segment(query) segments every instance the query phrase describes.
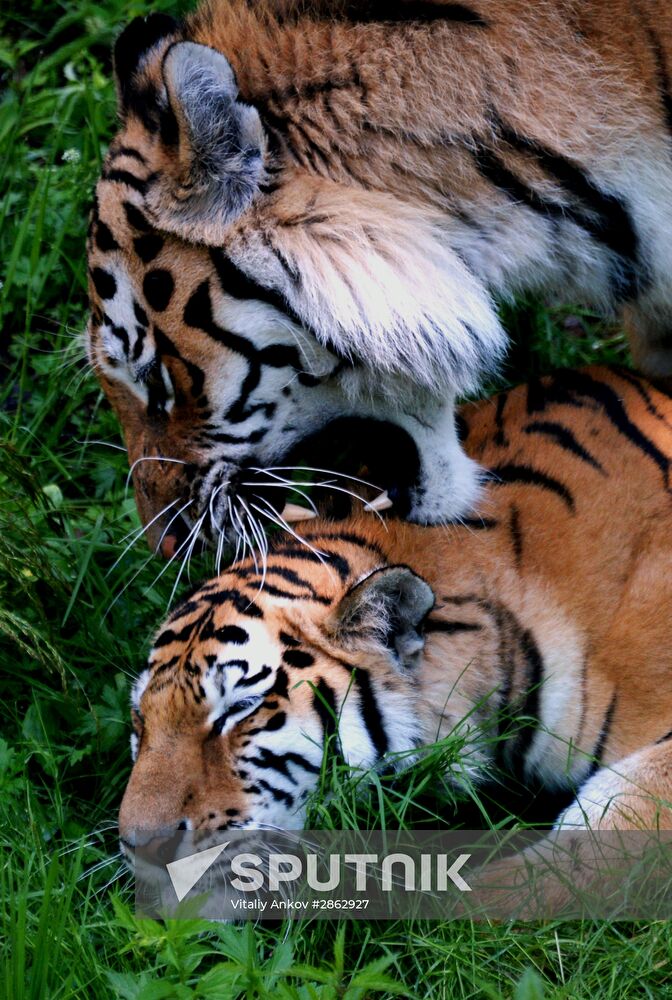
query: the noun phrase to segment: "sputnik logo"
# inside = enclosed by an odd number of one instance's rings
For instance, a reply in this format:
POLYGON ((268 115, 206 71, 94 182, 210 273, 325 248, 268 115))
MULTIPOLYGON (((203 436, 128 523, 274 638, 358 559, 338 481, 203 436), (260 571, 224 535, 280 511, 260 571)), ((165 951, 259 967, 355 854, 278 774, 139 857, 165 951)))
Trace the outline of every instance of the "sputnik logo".
POLYGON ((181 901, 214 863, 222 852, 229 845, 228 841, 223 843, 172 862, 168 863, 166 867, 178 900, 181 901))

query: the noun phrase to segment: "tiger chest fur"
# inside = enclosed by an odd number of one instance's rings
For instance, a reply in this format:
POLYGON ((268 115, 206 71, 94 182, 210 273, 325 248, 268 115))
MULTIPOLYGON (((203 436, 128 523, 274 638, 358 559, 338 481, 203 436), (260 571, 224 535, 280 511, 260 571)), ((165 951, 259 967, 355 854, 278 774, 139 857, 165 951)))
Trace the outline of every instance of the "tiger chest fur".
MULTIPOLYGON (((151 543, 173 552, 180 523, 215 541, 231 541, 249 506, 249 470, 284 465, 289 454, 339 416, 397 427, 410 459, 382 464, 375 477, 401 516, 420 523, 439 523, 465 516, 478 504, 479 469, 460 446, 453 413, 456 394, 473 390, 502 357, 506 341, 493 302, 521 291, 543 291, 624 313, 637 363, 652 376, 671 375, 672 243, 671 57, 672 9, 663 0, 463 3, 352 0, 213 2, 178 23, 161 14, 133 22, 118 41, 115 59, 121 126, 107 156, 97 192, 89 240, 91 315, 88 335, 90 360, 124 427, 140 510, 151 543)), ((379 446, 367 437, 368 459, 375 459, 379 446)))
POLYGON ((318 785, 323 753, 340 752, 352 768, 403 767, 443 736, 460 734, 464 749, 451 777, 478 782, 495 773, 514 774, 524 784, 573 792, 577 797, 558 821, 570 825, 669 827, 672 823, 672 654, 668 637, 672 581, 670 462, 672 458, 672 400, 647 382, 626 372, 591 369, 559 374, 464 409, 467 449, 493 471, 476 518, 464 526, 433 528, 361 515, 347 522, 314 522, 300 539, 279 535, 263 570, 243 560, 184 600, 158 632, 147 670, 138 678, 133 695, 133 769, 120 811, 121 846, 128 854, 158 831, 193 830, 202 843, 223 829, 303 826, 308 798, 318 785))

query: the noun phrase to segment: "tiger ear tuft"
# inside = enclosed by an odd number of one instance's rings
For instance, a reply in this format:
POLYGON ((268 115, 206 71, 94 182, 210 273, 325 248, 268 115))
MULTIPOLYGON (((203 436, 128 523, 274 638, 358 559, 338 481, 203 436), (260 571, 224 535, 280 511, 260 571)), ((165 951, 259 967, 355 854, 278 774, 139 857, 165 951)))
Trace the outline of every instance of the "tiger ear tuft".
POLYGON ((401 667, 406 668, 414 667, 424 646, 422 627, 425 618, 434 606, 435 596, 429 584, 407 566, 397 565, 374 571, 350 589, 341 600, 329 625, 329 630, 337 643, 346 648, 365 648, 373 643, 387 648, 401 667))
POLYGON ((216 50, 194 42, 178 42, 169 48, 163 60, 163 76, 169 107, 175 118, 177 148, 168 163, 172 176, 147 199, 160 227, 193 241, 214 245, 222 244, 226 228, 247 209, 258 190, 264 171, 265 138, 258 111, 238 99, 238 88, 232 68, 226 58, 216 50))

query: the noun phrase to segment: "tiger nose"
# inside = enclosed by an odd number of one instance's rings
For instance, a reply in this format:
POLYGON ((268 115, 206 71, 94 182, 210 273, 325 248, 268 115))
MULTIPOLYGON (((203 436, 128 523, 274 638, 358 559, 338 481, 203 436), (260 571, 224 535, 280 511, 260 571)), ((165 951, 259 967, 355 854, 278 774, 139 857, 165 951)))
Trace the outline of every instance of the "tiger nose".
POLYGON ((177 538, 175 534, 165 535, 160 544, 160 551, 162 556, 167 560, 172 559, 176 552, 177 548, 177 538))
POLYGON ((119 837, 125 846, 134 849, 145 846, 154 840, 171 840, 186 831, 188 827, 187 821, 183 819, 160 827, 146 827, 125 825, 120 817, 119 828, 119 837))

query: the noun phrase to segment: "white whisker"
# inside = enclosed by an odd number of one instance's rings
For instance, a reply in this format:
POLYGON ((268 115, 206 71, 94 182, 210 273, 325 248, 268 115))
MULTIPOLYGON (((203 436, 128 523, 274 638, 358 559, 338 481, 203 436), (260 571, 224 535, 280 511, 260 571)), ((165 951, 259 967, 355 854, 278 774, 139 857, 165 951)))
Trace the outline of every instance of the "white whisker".
POLYGON ((78 877, 77 881, 81 881, 86 878, 90 877, 99 871, 118 861, 121 856, 120 852, 116 852, 115 854, 96 863, 81 873, 78 877))
POLYGON ((380 489, 380 486, 355 476, 350 475, 332 470, 317 467, 301 466, 274 466, 266 468, 252 468, 251 471, 264 473, 269 472, 280 472, 284 471, 295 472, 305 471, 321 473, 322 474, 361 483, 374 489, 380 489))
POLYGON ((320 562, 326 565, 325 557, 325 553, 311 545, 305 538, 298 535, 285 520, 281 515, 274 511, 263 497, 255 494, 255 498, 268 506, 268 510, 261 509, 254 504, 251 505, 258 513, 272 521, 277 525, 291 534, 299 543, 303 545, 316 555, 320 562))
POLYGON ((126 480, 125 489, 127 490, 133 473, 137 465, 143 462, 150 461, 166 462, 185 465, 189 463, 179 459, 161 456, 142 456, 135 460, 130 467, 126 480))
POLYGON ((229 519, 235 534, 236 540, 236 547, 233 559, 234 565, 238 560, 241 538, 234 524, 232 503, 230 497, 227 496, 227 500, 229 512, 229 519))
POLYGON ((258 565, 254 546, 250 541, 248 533, 238 511, 232 506, 231 510, 237 520, 244 541, 243 558, 244 560, 248 545, 250 550, 250 554, 254 565, 255 570, 258 574, 258 565))
MULTIPOLYGON (((192 552, 198 538, 201 527, 207 515, 206 511, 193 526, 184 544, 190 543, 186 554, 180 567, 168 601, 168 606, 171 606, 183 572, 185 567, 187 567, 187 575, 190 582, 190 576, 189 565, 192 552)), ((176 551, 175 555, 179 554, 176 551)))
POLYGON ((147 525, 141 525, 138 529, 134 529, 121 540, 121 545, 130 535, 134 536, 104 576, 106 577, 110 574, 124 558, 127 553, 136 543, 142 536, 149 527, 153 524, 164 514, 178 503, 179 499, 172 502, 168 505, 150 520, 147 525))
POLYGON ((96 439, 81 440, 75 439, 74 443, 85 446, 94 445, 98 445, 107 447, 127 453, 127 449, 124 447, 115 443, 107 442, 102 440, 96 439))
POLYGON ((246 486, 285 489, 289 488, 303 497, 307 504, 309 504, 315 513, 318 513, 316 506, 309 496, 297 487, 303 485, 312 486, 312 483, 304 483, 296 484, 289 481, 283 482, 258 482, 244 482, 239 485, 246 486))
POLYGON ((264 534, 263 529, 255 519, 245 501, 239 496, 239 501, 242 505, 246 513, 250 530, 259 547, 262 566, 262 571, 261 582, 259 590, 262 590, 265 582, 267 571, 267 556, 268 548, 267 541, 264 534))
POLYGON ((219 535, 217 545, 215 561, 216 569, 216 574, 218 577, 221 573, 221 560, 223 548, 224 540, 224 533, 220 528, 219 535))

